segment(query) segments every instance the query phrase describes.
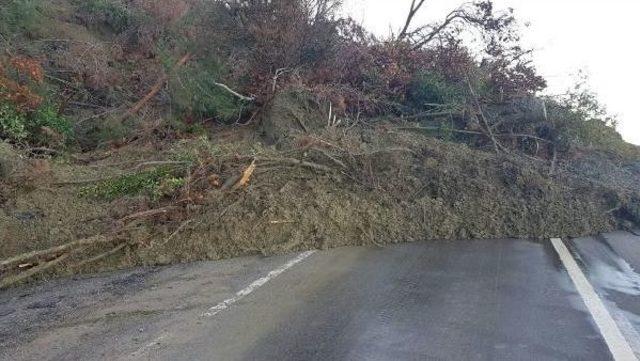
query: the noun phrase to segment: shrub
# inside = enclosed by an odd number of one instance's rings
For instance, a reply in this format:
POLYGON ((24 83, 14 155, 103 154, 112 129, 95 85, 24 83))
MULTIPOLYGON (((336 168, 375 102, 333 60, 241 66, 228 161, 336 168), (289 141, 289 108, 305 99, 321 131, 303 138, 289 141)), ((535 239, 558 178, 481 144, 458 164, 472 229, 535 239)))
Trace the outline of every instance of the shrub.
POLYGON ((463 89, 455 84, 448 82, 441 76, 435 73, 419 73, 416 77, 410 84, 407 96, 407 100, 410 105, 419 109, 431 104, 452 105, 464 102, 465 97, 465 93, 463 89))
POLYGON ((66 142, 73 138, 73 132, 71 124, 67 118, 60 116, 54 106, 48 104, 44 105, 33 111, 24 112, 18 109, 13 105, 5 102, 0 104, 0 139, 8 140, 14 142, 26 142, 31 144, 50 145, 58 145, 66 142))
POLYGON ((27 142, 33 144, 43 144, 48 145, 61 144, 70 139, 73 133, 69 120, 59 114, 57 108, 51 103, 44 102, 44 98, 33 89, 41 90, 44 83, 44 71, 38 61, 24 57, 12 57, 6 68, 0 67, 0 138, 15 142, 27 142))
POLYGON ((32 127, 42 129, 52 130, 64 138, 64 140, 70 140, 73 136, 73 129, 69 120, 65 117, 59 114, 55 106, 49 104, 45 104, 39 108, 33 113, 32 118, 33 122, 32 127))
POLYGON ((5 139, 16 142, 22 141, 28 137, 29 133, 27 130, 27 118, 13 106, 7 103, 4 103, 0 105, 0 139, 5 139))
POLYGON ((8 38, 12 38, 20 34, 24 34, 30 37, 36 36, 42 30, 43 24, 44 4, 42 0, 11 0, 4 4, 0 8, 0 33, 8 38))
POLYGON ((589 148, 610 153, 624 157, 637 157, 638 153, 636 147, 625 142, 620 134, 616 131, 617 119, 608 113, 607 109, 599 102, 595 93, 588 88, 586 78, 582 77, 573 88, 562 98, 551 101, 549 107, 550 119, 554 124, 557 139, 564 148, 573 146, 589 148))
POLYGON ((195 61, 177 71, 170 81, 169 89, 172 102, 179 112, 189 117, 196 118, 200 120, 211 119, 222 122, 235 121, 247 108, 243 102, 215 83, 220 81, 223 67, 213 59, 205 61, 195 61))
POLYGON ((136 14, 122 2, 113 0, 89 0, 83 2, 80 8, 81 16, 88 24, 107 26, 110 30, 117 34, 122 33, 131 28, 136 22, 136 14))

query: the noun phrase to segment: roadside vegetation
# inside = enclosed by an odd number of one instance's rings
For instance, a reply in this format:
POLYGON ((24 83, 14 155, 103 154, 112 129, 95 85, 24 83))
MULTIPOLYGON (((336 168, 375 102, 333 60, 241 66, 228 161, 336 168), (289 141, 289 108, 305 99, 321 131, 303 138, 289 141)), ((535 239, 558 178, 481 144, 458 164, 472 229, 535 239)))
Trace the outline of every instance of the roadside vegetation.
POLYGON ((429 6, 424 0, 413 0, 406 20, 391 37, 379 39, 340 12, 340 0, 211 1, 195 0, 0 0, 0 165, 0 288, 31 278, 253 254, 272 254, 304 249, 434 239, 575 236, 637 226, 640 221, 640 149, 623 141, 615 129, 616 123, 584 81, 558 98, 541 95, 546 85, 531 61, 531 51, 522 47, 519 36, 522 29, 512 11, 496 9, 489 0, 461 5, 439 23, 415 24, 415 15, 429 6))

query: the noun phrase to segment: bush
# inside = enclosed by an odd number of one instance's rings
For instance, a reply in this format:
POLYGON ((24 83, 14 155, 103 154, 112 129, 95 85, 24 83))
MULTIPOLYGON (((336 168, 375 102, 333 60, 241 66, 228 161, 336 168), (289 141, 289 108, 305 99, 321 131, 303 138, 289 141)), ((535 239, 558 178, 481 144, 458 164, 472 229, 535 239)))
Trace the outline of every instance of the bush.
POLYGON ((444 105, 452 105, 464 103, 465 93, 463 89, 456 85, 446 81, 443 77, 435 73, 419 73, 416 77, 410 84, 407 96, 407 100, 410 105, 419 109, 429 105, 437 104, 444 105))
POLYGON ((80 8, 80 11, 85 21, 89 24, 106 26, 112 31, 117 34, 120 34, 131 28, 137 22, 136 15, 133 11, 122 2, 113 0, 91 0, 87 1, 84 1, 80 8))
POLYGON ((199 120, 210 119, 223 122, 234 121, 248 108, 243 102, 219 86, 215 84, 221 77, 223 67, 217 62, 213 60, 206 61, 195 61, 177 71, 170 81, 169 89, 172 103, 180 113, 192 117, 199 118, 199 120))
POLYGON ((73 129, 69 120, 65 117, 59 114, 55 106, 50 104, 46 104, 35 111, 32 116, 33 122, 32 128, 37 129, 45 129, 52 130, 61 136, 65 141, 71 139, 73 136, 73 129))
POLYGON ((68 119, 58 114, 54 106, 46 104, 33 111, 27 112, 20 111, 13 105, 9 103, 2 103, 0 106, 0 139, 7 140, 14 142, 26 142, 31 144, 50 145, 56 145, 64 143, 73 138, 73 132, 71 124, 68 119))
POLYGON ((4 139, 16 142, 23 141, 29 136, 29 132, 27 130, 27 125, 28 121, 24 114, 20 113, 15 107, 6 103, 0 104, 0 139, 4 139))
POLYGON ((9 0, 7 4, 0 7, 0 33, 8 38, 12 38, 20 34, 26 34, 27 36, 34 37, 42 30, 43 26, 44 3, 40 0, 9 0))

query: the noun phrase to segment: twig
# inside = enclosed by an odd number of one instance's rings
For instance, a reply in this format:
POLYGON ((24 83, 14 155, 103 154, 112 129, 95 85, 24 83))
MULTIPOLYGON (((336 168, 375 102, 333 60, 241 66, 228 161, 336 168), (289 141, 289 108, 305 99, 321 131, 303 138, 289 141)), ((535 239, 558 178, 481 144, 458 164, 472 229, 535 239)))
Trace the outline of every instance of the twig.
POLYGON ((457 133, 465 134, 478 135, 485 135, 485 133, 476 131, 463 130, 450 128, 450 129, 439 127, 417 126, 414 126, 410 127, 398 127, 394 129, 401 130, 416 130, 439 131, 449 131, 457 133))
POLYGON ((52 156, 60 154, 60 152, 54 149, 49 148, 45 147, 36 147, 34 148, 29 148, 28 151, 32 154, 47 154, 52 156))
POLYGON ((403 28, 398 36, 398 40, 402 40, 407 37, 409 28, 411 24, 413 19, 423 5, 425 1, 426 0, 419 0, 417 4, 416 5, 416 0, 412 0, 411 6, 405 22, 405 24, 403 28))
POLYGON ((180 207, 172 206, 168 206, 160 208, 149 210, 132 214, 121 219, 120 218, 120 222, 125 223, 132 220, 143 218, 151 217, 160 214, 166 214, 172 211, 178 210, 180 207))
POLYGON ((290 224, 295 223, 298 221, 290 220, 276 220, 274 221, 269 221, 269 224, 275 225, 280 224, 290 224))
POLYGON ((222 83, 217 82, 213 82, 213 84, 223 89, 242 100, 249 102, 251 102, 255 101, 255 97, 251 97, 245 96, 235 91, 226 85, 222 83))
POLYGON ((111 177, 96 178, 98 179, 83 180, 73 181, 59 182, 53 183, 53 185, 58 186, 80 185, 95 183, 99 183, 102 182, 116 179, 120 177, 121 176, 109 176, 111 177))
POLYGON ((191 219, 184 222, 168 237, 159 245, 162 246, 163 246, 170 241, 188 225, 194 221, 191 219))
POLYGON ((326 172, 333 172, 333 170, 329 167, 315 163, 300 160, 291 158, 287 158, 269 159, 266 158, 258 160, 261 161, 281 163, 300 166, 321 171, 326 172))
POLYGON ((355 153, 351 153, 350 155, 355 156, 369 156, 381 153, 403 152, 411 153, 415 155, 417 155, 415 151, 411 149, 402 147, 395 147, 393 148, 386 148, 372 151, 372 152, 355 153))
POLYGON ((116 253, 125 247, 131 245, 127 242, 123 242, 110 250, 89 259, 83 261, 73 266, 73 268, 79 268, 87 264, 95 262, 112 255, 116 253))
POLYGON ((439 112, 425 111, 427 112, 423 112, 401 117, 405 120, 407 120, 425 117, 438 117, 448 115, 452 115, 455 113, 451 111, 443 111, 439 112))
POLYGON ((86 117, 76 122, 75 121, 74 127, 76 127, 76 128, 80 125, 90 120, 99 118, 110 114, 118 111, 122 108, 120 107, 116 107, 106 111, 86 117))
POLYGON ((474 102, 486 128, 490 138, 492 140, 494 147, 496 153, 499 153, 502 147, 495 137, 491 128, 488 123, 487 119, 482 109, 482 105, 480 103, 479 99, 476 94, 467 74, 466 81, 474 102))
POLYGON ((550 168, 549 175, 549 176, 553 176, 555 173, 557 163, 558 155, 557 148, 554 144, 553 149, 553 156, 550 168))
POLYGON ((191 162, 185 161, 147 161, 149 162, 144 162, 139 164, 133 168, 131 169, 134 171, 139 171, 144 168, 149 167, 155 166, 170 165, 186 165, 191 164, 191 162))
POLYGON ((344 169, 348 169, 348 168, 345 163, 329 154, 323 150, 315 147, 312 149, 320 153, 342 168, 344 169))

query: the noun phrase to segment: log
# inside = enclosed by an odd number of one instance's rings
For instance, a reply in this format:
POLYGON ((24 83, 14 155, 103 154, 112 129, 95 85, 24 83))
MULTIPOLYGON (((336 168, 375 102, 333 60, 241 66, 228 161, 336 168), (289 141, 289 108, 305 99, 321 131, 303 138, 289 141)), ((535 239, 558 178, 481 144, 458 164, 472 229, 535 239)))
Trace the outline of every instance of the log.
POLYGON ((53 254, 62 253, 72 248, 106 243, 113 241, 113 237, 108 237, 101 235, 88 238, 81 239, 58 246, 43 250, 35 251, 15 256, 5 260, 0 261, 0 269, 19 263, 23 263, 28 260, 53 254))
POLYGON ((0 289, 6 288, 15 284, 21 281, 31 277, 48 269, 60 263, 69 257, 70 255, 68 252, 51 261, 42 264, 37 266, 17 275, 5 278, 0 281, 0 289))

